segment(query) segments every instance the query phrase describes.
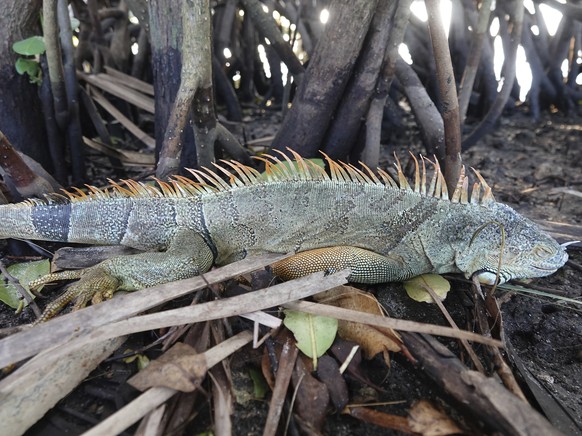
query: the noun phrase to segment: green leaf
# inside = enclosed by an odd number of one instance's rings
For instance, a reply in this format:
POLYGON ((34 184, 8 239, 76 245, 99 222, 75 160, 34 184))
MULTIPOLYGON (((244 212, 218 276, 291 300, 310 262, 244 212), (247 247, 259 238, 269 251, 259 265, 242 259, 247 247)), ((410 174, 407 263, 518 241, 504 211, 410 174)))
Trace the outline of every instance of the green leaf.
POLYGON ((258 399, 263 399, 266 395, 268 391, 269 387, 263 375, 260 371, 255 368, 250 368, 249 373, 251 378, 253 382, 253 398, 258 399))
MULTIPOLYGON (((23 287, 28 291, 28 284, 29 282, 49 273, 50 268, 50 264, 49 260, 41 260, 43 261, 26 262, 12 265, 6 269, 14 277, 18 279, 23 287)), ((11 307, 15 309, 18 307, 21 302, 21 296, 15 285, 4 280, 0 285, 0 300, 11 307)))
POLYGON ((19 41, 15 42, 12 47, 15 52, 21 55, 25 55, 29 56, 38 55, 44 53, 46 49, 43 36, 32 36, 32 37, 19 41))
POLYGON ((441 301, 445 299, 450 289, 450 283, 445 279, 439 275, 435 274, 425 274, 413 278, 403 283, 406 291, 410 298, 414 299, 415 301, 432 303, 434 302, 430 294, 426 289, 430 288, 440 297, 441 301))
POLYGON ((138 370, 140 371, 144 369, 150 364, 150 360, 147 356, 142 354, 138 354, 137 358, 137 362, 138 370))
POLYGON ((30 83, 41 85, 41 69, 39 63, 35 60, 32 59, 18 58, 15 64, 16 71, 20 74, 28 74, 30 83))
POLYGON ((20 74, 27 74, 32 77, 37 75, 40 71, 40 67, 38 62, 32 59, 18 58, 15 64, 16 71, 20 74))
POLYGON ((293 333, 297 342, 297 347, 305 354, 315 360, 326 352, 332 344, 335 338, 338 327, 338 321, 334 318, 313 315, 298 311, 286 310, 285 313, 284 325, 293 333))

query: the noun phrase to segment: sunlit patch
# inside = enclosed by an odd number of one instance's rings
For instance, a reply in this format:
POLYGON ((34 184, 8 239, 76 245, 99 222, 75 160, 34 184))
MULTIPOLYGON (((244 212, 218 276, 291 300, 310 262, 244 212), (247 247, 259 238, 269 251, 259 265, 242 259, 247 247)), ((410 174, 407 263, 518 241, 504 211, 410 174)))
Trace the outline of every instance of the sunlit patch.
POLYGON ((539 5, 539 9, 543 17, 546 24, 547 30, 550 36, 554 36, 556 33, 561 21, 563 14, 557 10, 545 4, 541 3, 539 5))

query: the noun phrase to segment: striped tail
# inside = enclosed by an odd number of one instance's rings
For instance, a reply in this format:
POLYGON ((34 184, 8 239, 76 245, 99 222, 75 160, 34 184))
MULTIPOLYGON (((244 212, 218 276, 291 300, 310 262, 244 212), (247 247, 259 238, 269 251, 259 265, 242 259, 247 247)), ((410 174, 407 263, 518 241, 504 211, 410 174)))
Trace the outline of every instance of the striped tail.
POLYGON ((68 234, 70 211, 70 204, 65 203, 61 204, 36 204, 30 201, 19 203, 0 206, 0 239, 11 238, 42 240, 60 242, 68 242, 68 234))

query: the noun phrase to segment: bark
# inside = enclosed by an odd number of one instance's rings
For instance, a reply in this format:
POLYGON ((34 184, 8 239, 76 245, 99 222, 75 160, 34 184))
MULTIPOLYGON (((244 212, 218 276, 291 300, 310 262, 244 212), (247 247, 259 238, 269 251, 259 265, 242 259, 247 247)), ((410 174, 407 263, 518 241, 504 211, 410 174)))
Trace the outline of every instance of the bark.
POLYGON ((138 19, 141 27, 149 34, 150 28, 149 10, 148 6, 149 0, 125 0, 129 8, 132 12, 138 19))
POLYGON ((560 109, 567 113, 574 110, 574 102, 570 98, 568 90, 564 85, 561 67, 562 61, 566 58, 570 47, 571 33, 573 26, 573 20, 568 16, 564 16, 552 41, 549 47, 549 62, 547 68, 547 75, 549 79, 553 84, 558 94, 556 100, 552 102, 560 109))
MULTIPOLYGON (((195 29, 191 33, 184 20, 183 56, 193 57, 192 69, 187 72, 197 76, 197 89, 194 97, 193 108, 193 125, 196 147, 196 163, 201 166, 208 166, 215 160, 214 147, 217 136, 216 127, 217 123, 215 111, 212 78, 212 48, 211 37, 212 33, 210 7, 208 1, 187 0, 185 4, 192 16, 187 24, 195 29)), ((190 64, 183 61, 182 79, 184 81, 185 67, 190 64)), ((183 10, 184 16, 187 11, 183 10)))
POLYGON ((541 114, 540 99, 542 93, 549 98, 550 101, 555 101, 557 97, 557 91, 545 73, 543 64, 532 38, 530 27, 531 27, 531 20, 527 15, 524 19, 524 25, 522 33, 522 45, 526 54, 526 58, 530 66, 532 74, 532 82, 530 90, 528 94, 528 100, 530 112, 534 120, 538 120, 541 114))
MULTIPOLYGON (((202 10, 209 6, 206 1, 201 4, 195 5, 189 1, 185 2, 179 2, 181 7, 178 14, 181 18, 180 32, 182 40, 176 50, 176 55, 181 57, 181 66, 179 74, 179 85, 171 107, 161 146, 157 170, 157 176, 163 179, 178 172, 184 147, 183 140, 183 135, 188 126, 191 106, 198 88, 207 84, 202 84, 202 79, 207 75, 202 71, 196 71, 196 61, 192 54, 198 53, 198 49, 210 51, 210 46, 203 47, 210 35, 205 35, 203 31, 210 27, 210 22, 203 24, 203 14, 202 10), (198 42, 197 37, 202 38, 198 42)), ((191 149, 184 152, 188 159, 191 155, 191 149)), ((198 119, 198 126, 206 121, 198 119)), ((207 68, 211 65, 209 56, 207 68)))
MULTIPOLYGON (((469 86, 470 75, 466 79, 462 77, 461 88, 461 93, 466 94, 459 97, 459 104, 461 108, 461 125, 464 124, 470 107, 473 116, 482 116, 487 113, 494 101, 497 95, 497 82, 494 70, 493 48, 491 40, 485 32, 483 37, 480 52, 480 59, 476 67, 474 83, 469 86), (465 110, 462 109, 466 103, 465 110)), ((485 19, 477 12, 473 0, 463 0, 465 13, 467 17, 468 24, 477 31, 480 25, 479 19, 485 19)), ((474 68, 470 58, 465 74, 472 74, 470 69, 474 68)), ((474 32, 472 40, 474 41, 477 36, 474 32)), ((474 48, 471 48, 471 57, 473 54, 474 48)))
POLYGON ((135 77, 139 79, 144 80, 146 73, 146 64, 148 60, 150 52, 150 46, 148 38, 148 33, 146 29, 147 28, 143 23, 140 25, 140 29, 137 44, 138 42, 138 53, 133 57, 133 61, 131 71, 131 76, 135 77))
MULTIPOLYGON (((79 104, 78 100, 79 90, 76 74, 72 34, 67 1, 63 0, 58 0, 58 22, 60 30, 60 40, 62 49, 63 61, 63 76, 67 102, 68 121, 66 129, 71 160, 72 180, 74 184, 81 184, 85 175, 85 167, 81 126, 79 114, 79 104)), ((60 183, 65 183, 65 176, 59 168, 63 168, 62 161, 56 161, 54 163, 56 176, 60 183)))
POLYGON ((536 3, 544 3, 553 8, 563 13, 565 18, 566 16, 579 21, 582 21, 582 6, 569 3, 561 3, 556 0, 546 0, 542 1, 540 0, 536 0, 536 3))
POLYGON ((110 48, 111 60, 116 69, 125 73, 128 73, 131 54, 131 45, 129 32, 128 7, 123 0, 119 4, 119 9, 114 10, 117 14, 115 17, 109 48, 110 48))
POLYGON ((453 70, 456 77, 460 80, 466 67, 470 53, 470 42, 468 26, 468 17, 463 8, 462 0, 451 0, 451 21, 449 27, 448 43, 451 56, 453 70))
POLYGON ((270 85, 267 94, 264 96, 264 100, 272 99, 274 103, 278 106, 282 103, 284 91, 282 70, 281 67, 281 59, 275 49, 272 45, 266 45, 265 47, 266 57, 269 65, 270 75, 270 85))
POLYGON ((405 42, 408 46, 413 62, 412 66, 423 83, 428 93, 439 109, 441 111, 439 95, 434 52, 430 39, 430 34, 428 28, 428 23, 420 20, 413 14, 410 15, 410 24, 406 35, 405 42))
POLYGON ((221 98, 227 109, 227 117, 229 120, 238 122, 242 121, 242 110, 233 87, 232 82, 225 72, 220 62, 216 56, 212 56, 212 60, 213 70, 216 88, 216 93, 219 98, 221 98))
POLYGON ((427 335, 421 335, 405 332, 401 332, 404 343, 423 370, 435 383, 456 400, 459 405, 474 417, 477 422, 484 422, 490 432, 508 435, 561 435, 558 431, 526 402, 515 396, 503 387, 499 382, 480 373, 466 368, 457 357, 435 339, 427 335))
POLYGON ((266 14, 258 0, 241 0, 242 3, 247 13, 261 34, 270 40, 270 44, 282 61, 288 67, 289 71, 294 77, 296 82, 299 83, 304 72, 304 68, 293 52, 291 46, 284 40, 280 31, 270 15, 266 14))
POLYGON ((80 21, 77 37, 78 37, 78 44, 75 51, 75 65, 77 69, 82 70, 83 68, 83 62, 87 61, 91 63, 93 58, 92 39, 92 25, 89 16, 88 8, 86 4, 77 0, 70 3, 74 14, 80 21))
POLYGON ((0 130, 8 137, 16 148, 37 160, 48 170, 53 170, 46 147, 46 135, 37 86, 29 82, 28 75, 21 76, 16 72, 14 64, 19 56, 12 49, 12 45, 16 42, 34 35, 41 35, 42 31, 40 27, 40 11, 42 2, 38 0, 3 2, 3 10, 0 16, 0 26, 3 36, 0 42, 0 103, 0 130))
POLYGON ((582 49, 582 23, 576 21, 573 25, 573 33, 572 31, 573 44, 571 44, 568 56, 569 66, 569 70, 566 84, 570 88, 576 88, 576 79, 580 71, 580 66, 577 62, 578 54, 582 49))
POLYGON ((484 0, 481 4, 477 23, 472 33, 471 44, 468 61, 462 76, 460 87, 459 103, 460 109, 460 121, 461 125, 464 123, 475 79, 477 75, 478 69, 480 62, 482 50, 488 29, 491 3, 492 0, 484 0))
POLYGON ((237 0, 226 0, 222 7, 213 9, 215 17, 214 21, 215 35, 215 44, 217 56, 221 59, 223 58, 223 52, 225 48, 230 48, 231 46, 232 32, 234 25, 235 16, 237 8, 237 0))
POLYGON ((494 64, 494 56, 492 43, 489 39, 484 43, 479 69, 478 76, 480 84, 480 96, 477 107, 481 116, 489 111, 497 96, 497 82, 493 66, 494 64))
POLYGON ((442 104, 441 113, 444 122, 445 140, 445 150, 444 173, 449 195, 453 194, 461 172, 462 161, 461 156, 461 138, 459 109, 456 88, 456 82, 453 71, 449 48, 440 16, 439 3, 435 0, 425 0, 427 8, 429 27, 435 59, 440 98, 442 104))
POLYGON ((257 56, 257 52, 256 48, 258 44, 258 38, 255 30, 250 20, 244 20, 242 24, 241 43, 241 57, 240 61, 241 73, 241 79, 239 91, 239 99, 244 102, 254 101, 256 93, 254 80, 255 74, 255 63, 257 56))
POLYGON ((353 70, 378 0, 367 1, 363 0, 353 1, 343 0, 335 2, 331 5, 330 18, 326 30, 317 47, 302 81, 298 88, 293 104, 273 142, 273 148, 281 150, 291 147, 305 157, 313 157, 321 145, 325 133, 353 70))
POLYGON ((379 166, 381 132, 382 120, 384 116, 384 110, 388 98, 389 92, 395 73, 396 62, 401 58, 398 52, 398 47, 402 43, 409 21, 411 0, 400 0, 393 18, 389 36, 383 60, 381 72, 374 92, 366 118, 366 143, 360 158, 362 162, 370 168, 375 168, 379 166))
POLYGON ((329 130, 324 141, 324 152, 334 159, 345 160, 354 146, 359 131, 369 109, 371 99, 378 81, 383 58, 394 13, 396 6, 396 2, 379 2, 372 21, 360 56, 352 77, 344 93, 329 130))
POLYGON ((54 109, 46 56, 40 56, 40 62, 42 73, 42 82, 40 86, 39 93, 41 101, 40 105, 42 109, 43 117, 43 121, 46 131, 46 140, 51 162, 58 181, 61 182, 60 178, 64 179, 66 174, 68 173, 65 158, 65 140, 64 135, 58 128, 55 118, 54 109))
POLYGON ((512 5, 513 7, 511 15, 513 23, 513 28, 511 34, 510 49, 506 51, 504 66, 504 80, 502 88, 490 110, 485 117, 479 124, 463 142, 463 149, 467 149, 473 145, 484 135, 490 132, 503 110, 511 92, 515 78, 515 63, 517 48, 521 39, 521 30, 523 21, 524 7, 520 1, 514 0, 512 5))
POLYGON ((314 44, 311 37, 311 33, 306 26, 301 16, 302 5, 300 1, 297 7, 290 2, 285 2, 283 6, 284 6, 283 13, 290 21, 296 25, 296 30, 301 34, 302 38, 302 45, 305 52, 311 55, 313 51, 314 44))
MULTIPOLYGON (((180 84, 180 75, 182 64, 181 46, 182 42, 182 17, 181 13, 182 1, 178 0, 149 0, 148 8, 151 47, 152 67, 154 80, 155 104, 155 125, 156 149, 158 154, 164 142, 164 136, 167 129, 169 116, 180 84)), ((194 137, 192 129, 185 129, 180 139, 184 147, 188 149, 194 149, 194 137)))
POLYGON ((442 117, 435 105, 427 93, 420 80, 412 68, 401 59, 396 62, 396 76, 404 88, 404 91, 409 101, 417 123, 420 130, 422 139, 429 156, 436 153, 434 151, 440 151, 442 156, 445 149, 444 142, 444 126, 442 117))
POLYGON ((186 0, 183 4, 181 13, 182 17, 182 42, 181 46, 182 64, 180 75, 180 83, 170 115, 164 138, 156 172, 158 177, 163 179, 178 172, 181 166, 210 166, 215 159, 215 146, 218 136, 212 81, 212 64, 211 19, 209 1, 186 0), (191 116, 196 146, 194 157, 190 150, 185 150, 182 143, 182 134, 187 128, 191 116))
POLYGON ((69 118, 62 60, 61 48, 59 38, 59 28, 57 18, 57 0, 43 0, 43 23, 44 39, 46 47, 46 54, 54 107, 55 117, 57 124, 62 131, 66 131, 69 118))

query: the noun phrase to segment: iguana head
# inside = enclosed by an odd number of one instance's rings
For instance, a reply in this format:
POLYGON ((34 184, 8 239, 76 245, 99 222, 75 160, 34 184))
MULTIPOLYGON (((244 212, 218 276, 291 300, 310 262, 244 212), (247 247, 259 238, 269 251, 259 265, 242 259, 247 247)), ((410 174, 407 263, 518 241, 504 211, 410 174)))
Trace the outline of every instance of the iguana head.
POLYGON ((469 244, 457 253, 456 260, 457 267, 469 278, 476 275, 481 283, 494 284, 499 269, 500 284, 512 279, 542 277, 551 274, 564 265, 568 258, 565 248, 543 231, 533 222, 519 214, 509 207, 496 202, 490 209, 491 213, 483 213, 474 225, 467 229, 470 234, 464 236, 469 238, 469 244), (499 262, 502 242, 502 232, 504 241, 502 259, 500 269, 499 262))

